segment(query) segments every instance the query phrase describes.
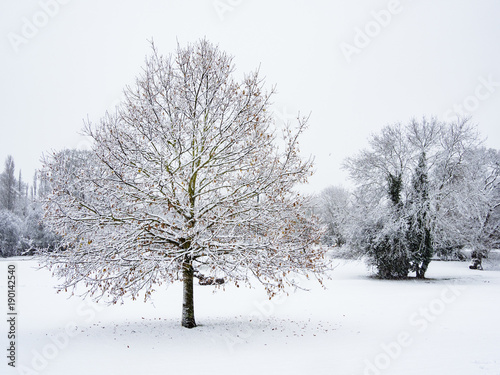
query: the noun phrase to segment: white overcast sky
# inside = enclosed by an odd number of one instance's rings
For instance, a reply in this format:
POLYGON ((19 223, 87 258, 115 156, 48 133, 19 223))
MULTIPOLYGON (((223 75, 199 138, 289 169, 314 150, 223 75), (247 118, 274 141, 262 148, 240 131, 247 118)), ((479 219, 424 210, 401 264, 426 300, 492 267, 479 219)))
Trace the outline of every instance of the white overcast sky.
POLYGON ((174 52, 178 41, 182 45, 205 37, 235 57, 237 72, 244 73, 259 68, 269 88, 276 83, 278 92, 274 98, 276 118, 280 120, 311 112, 309 128, 302 140, 301 150, 304 156, 314 155, 316 173, 306 191, 317 192, 329 185, 346 184, 346 173, 340 169, 342 161, 367 145, 366 138, 385 125, 433 115, 443 120, 452 118, 454 108, 463 107, 464 114, 471 115, 489 147, 500 149, 500 0, 332 0, 328 1, 202 0, 106 0, 0 0, 0 103, 1 109, 0 170, 7 155, 12 155, 25 180, 30 180, 43 152, 65 148, 86 148, 88 142, 78 135, 85 117, 96 121, 117 103, 126 84, 133 84, 150 49, 148 41, 153 38, 160 52, 166 54, 174 52))

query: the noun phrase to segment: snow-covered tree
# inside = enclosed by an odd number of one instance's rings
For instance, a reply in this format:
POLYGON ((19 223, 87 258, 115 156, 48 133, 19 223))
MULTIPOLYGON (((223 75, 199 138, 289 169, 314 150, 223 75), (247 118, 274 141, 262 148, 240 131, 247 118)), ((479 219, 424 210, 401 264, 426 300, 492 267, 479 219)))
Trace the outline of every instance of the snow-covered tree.
POLYGON ((476 148, 463 155, 461 166, 455 172, 448 185, 439 192, 439 202, 440 220, 436 222, 436 229, 439 234, 441 251, 446 255, 446 249, 465 246, 483 253, 487 253, 489 249, 497 247, 499 243, 498 238, 500 226, 500 217, 499 213, 500 203, 500 153, 496 150, 481 148, 476 148))
POLYGON ((330 246, 342 246, 345 242, 345 236, 344 229, 350 208, 350 192, 343 187, 331 186, 324 189, 315 199, 315 210, 320 218, 322 223, 326 226, 326 230, 322 239, 324 243, 330 246))
MULTIPOLYGON (((31 187, 23 181, 21 171, 18 172, 18 179, 15 178, 15 164, 12 156, 8 156, 5 162, 5 167, 3 172, 0 176, 0 210, 2 210, 0 224, 0 254, 3 256, 12 256, 25 254, 27 250, 31 250, 43 248, 54 248, 58 240, 57 236, 46 228, 42 222, 43 215, 41 206, 37 196, 37 187, 38 177, 35 171, 34 183, 30 200, 27 195, 31 187)), ((48 181, 42 185, 49 186, 48 181)))
POLYGON ((14 211, 17 192, 16 188, 15 169, 15 165, 13 157, 9 155, 5 161, 5 165, 3 173, 0 176, 0 203, 5 210, 14 211))
MULTIPOLYGON (((381 272, 381 259, 389 265, 410 264, 409 270, 415 270, 418 277, 423 277, 435 249, 450 249, 470 245, 475 238, 467 228, 472 225, 477 229, 483 225, 487 211, 483 203, 491 193, 486 193, 487 179, 491 179, 477 156, 481 154, 481 142, 475 127, 466 119, 447 124, 434 119, 428 120, 419 121, 413 120, 405 126, 398 124, 384 127, 380 134, 373 135, 369 141, 370 149, 361 151, 357 156, 347 159, 345 165, 357 187, 356 193, 358 210, 351 221, 350 242, 354 249, 369 256, 370 263, 374 263, 382 277, 392 274, 386 271, 381 272), (387 239, 391 245, 381 248, 389 249, 389 253, 377 258, 370 249, 382 238, 387 239), (370 235, 365 239, 356 237, 364 234, 370 235), (391 259, 391 248, 396 249, 391 259), (374 217, 379 218, 374 226, 374 217)), ((399 275, 402 268, 398 268, 395 273, 399 275)), ((480 241, 484 244, 485 236, 480 241)))
POLYGON ((22 246, 21 239, 22 241, 23 226, 23 222, 12 212, 8 210, 4 209, 0 209, 0 254, 2 257, 6 257, 18 255, 21 250, 22 246))
POLYGON ((365 256, 368 264, 376 269, 378 277, 386 279, 399 279, 407 277, 411 266, 411 258, 406 243, 406 236, 408 224, 404 214, 401 197, 402 191, 402 182, 401 175, 389 174, 386 181, 386 191, 380 202, 374 202, 371 192, 359 190, 355 193, 355 203, 352 208, 346 228, 347 245, 359 255, 365 256))
POLYGON ((22 174, 20 169, 19 172, 15 192, 15 199, 14 210, 17 215, 24 220, 26 218, 29 206, 29 202, 28 195, 29 187, 22 179, 22 174))
POLYGON ((427 173, 427 163, 425 151, 421 153, 412 181, 406 209, 405 209, 408 220, 408 227, 406 232, 407 238, 407 245, 412 266, 412 270, 416 272, 416 278, 423 278, 433 255, 433 248, 429 216, 431 212, 430 208, 429 193, 429 183, 427 173))
POLYGON ((60 239, 57 235, 49 230, 44 222, 44 211, 41 204, 37 201, 31 203, 27 210, 24 224, 23 239, 24 251, 29 254, 34 254, 38 249, 43 249, 46 251, 52 251, 58 246, 60 239))
POLYGON ((299 157, 298 140, 307 122, 300 117, 296 130, 285 126, 282 139, 277 136, 270 105, 271 93, 264 92, 263 81, 256 72, 246 75, 240 83, 233 76, 232 58, 207 41, 202 40, 185 48, 178 47, 176 55, 163 57, 154 48, 136 85, 125 90, 125 99, 114 114, 106 114, 99 124, 86 124, 86 134, 93 139, 93 152, 89 155, 57 153, 47 160, 45 170, 53 189, 46 202, 47 224, 63 237, 62 250, 44 254, 47 265, 59 276, 65 278, 63 288, 82 283, 88 287, 87 292, 97 298, 109 296, 114 303, 128 295, 135 299, 141 291, 148 300, 156 284, 183 280, 182 326, 190 328, 196 326, 194 313, 193 278, 195 270, 239 283, 250 283, 254 278, 264 284, 270 296, 295 282, 291 274, 295 272, 320 276, 325 267, 323 250, 315 245, 321 235, 314 218, 303 213, 304 198, 292 190, 297 183, 305 182, 311 171, 311 163, 299 157))

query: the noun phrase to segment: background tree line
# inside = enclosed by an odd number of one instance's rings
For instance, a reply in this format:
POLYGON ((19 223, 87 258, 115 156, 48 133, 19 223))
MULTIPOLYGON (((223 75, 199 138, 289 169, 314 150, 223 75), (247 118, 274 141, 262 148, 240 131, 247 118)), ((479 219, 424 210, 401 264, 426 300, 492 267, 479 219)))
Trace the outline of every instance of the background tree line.
MULTIPOLYGON (((381 132, 370 137, 370 147, 347 159, 345 163, 355 187, 352 192, 343 187, 331 186, 316 196, 315 211, 322 220, 325 230, 322 242, 327 245, 341 247, 351 256, 364 256, 381 277, 406 277, 412 270, 424 276, 429 261, 434 255, 444 259, 464 258, 461 249, 477 250, 485 254, 491 249, 500 247, 500 150, 485 148, 476 128, 465 120, 454 123, 441 123, 434 119, 424 120, 386 126, 381 132)), ((59 239, 43 225, 43 210, 40 201, 50 193, 50 184, 36 171, 30 183, 24 181, 20 170, 16 172, 14 158, 7 156, 0 176, 0 253, 2 257, 18 255, 35 248, 53 248, 59 239)), ((65 150, 72 155, 79 152, 74 150, 65 150)))
POLYGON ((43 210, 40 201, 50 190, 48 182, 35 172, 31 184, 24 181, 20 169, 16 174, 15 163, 12 156, 7 156, 4 165, 4 169, 0 176, 0 255, 3 257, 20 255, 34 249, 47 248, 53 248, 58 241, 57 237, 48 230, 43 223, 43 210))

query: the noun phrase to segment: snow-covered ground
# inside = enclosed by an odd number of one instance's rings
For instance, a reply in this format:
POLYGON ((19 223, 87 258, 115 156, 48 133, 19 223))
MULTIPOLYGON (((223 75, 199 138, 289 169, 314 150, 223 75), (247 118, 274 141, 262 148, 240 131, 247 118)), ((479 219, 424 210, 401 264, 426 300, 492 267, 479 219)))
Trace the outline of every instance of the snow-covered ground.
MULTIPOLYGON (((214 294, 210 286, 197 286, 195 290, 195 308, 198 327, 190 330, 180 327, 181 285, 176 284, 153 295, 154 304, 135 301, 109 307, 56 293, 53 288, 57 283, 46 270, 35 270, 36 261, 16 258, 0 260, 0 305, 0 311, 7 311, 7 265, 15 263, 17 280, 17 318, 16 369, 9 368, 7 356, 1 355, 0 374, 86 374, 118 375, 169 374, 360 374, 410 374, 500 375, 500 267, 491 259, 485 260, 485 271, 469 270, 466 262, 432 262, 427 275, 429 280, 386 281, 373 279, 363 263, 340 261, 323 288, 313 281, 302 282, 311 291, 297 290, 288 296, 269 301, 263 289, 257 286, 253 289, 231 286, 214 294)), ((6 313, 1 324, 0 342, 4 353, 8 347, 6 313)))

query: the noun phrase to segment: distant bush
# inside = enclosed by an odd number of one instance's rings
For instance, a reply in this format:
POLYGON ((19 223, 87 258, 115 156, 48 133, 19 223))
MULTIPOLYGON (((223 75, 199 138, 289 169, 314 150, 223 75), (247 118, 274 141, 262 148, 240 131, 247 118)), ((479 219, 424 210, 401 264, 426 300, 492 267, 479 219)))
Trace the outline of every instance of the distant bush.
POLYGON ((0 255, 3 257, 14 256, 19 254, 22 250, 22 246, 23 224, 22 220, 13 213, 7 210, 0 210, 0 255))

